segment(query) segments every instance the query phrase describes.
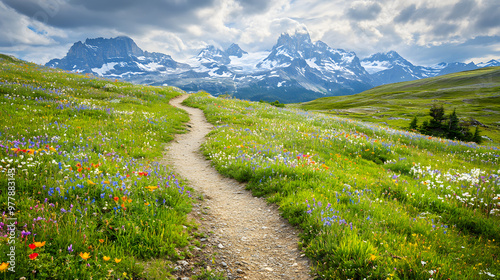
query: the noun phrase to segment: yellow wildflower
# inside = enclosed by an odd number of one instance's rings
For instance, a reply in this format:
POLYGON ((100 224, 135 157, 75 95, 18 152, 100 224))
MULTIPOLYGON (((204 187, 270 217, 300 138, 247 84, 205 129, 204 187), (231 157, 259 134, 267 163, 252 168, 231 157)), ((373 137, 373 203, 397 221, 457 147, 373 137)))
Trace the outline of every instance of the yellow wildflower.
POLYGON ((9 264, 10 263, 2 262, 0 266, 0 272, 2 272, 6 270, 8 268, 9 264))
POLYGON ((82 251, 79 255, 82 259, 86 260, 90 258, 91 257, 89 253, 87 252, 83 253, 82 251))

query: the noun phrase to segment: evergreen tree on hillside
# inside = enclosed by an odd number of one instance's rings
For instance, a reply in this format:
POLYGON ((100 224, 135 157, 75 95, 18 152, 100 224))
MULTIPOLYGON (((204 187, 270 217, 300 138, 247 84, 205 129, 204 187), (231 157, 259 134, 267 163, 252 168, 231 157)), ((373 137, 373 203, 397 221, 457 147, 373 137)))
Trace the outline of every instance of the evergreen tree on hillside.
POLYGON ((411 123, 410 122, 409 129, 412 130, 417 130, 418 128, 418 120, 416 116, 415 116, 411 123))
POLYGON ((481 138, 480 133, 479 126, 476 126, 476 129, 474 134, 472 138, 472 141, 478 143, 476 144, 481 144, 482 140, 482 136, 481 138))
POLYGON ((430 115, 433 119, 430 121, 434 121, 441 124, 444 119, 445 121, 445 113, 444 109, 442 105, 433 105, 431 109, 430 110, 430 115))
POLYGON ((417 129, 421 133, 427 135, 434 136, 463 141, 481 143, 483 139, 480 135, 479 127, 476 126, 476 129, 474 135, 470 130, 468 125, 460 122, 455 110, 446 118, 443 105, 439 106, 435 105, 430 109, 429 114, 433 119, 423 121, 422 125, 419 128, 417 117, 413 119, 409 126, 409 130, 417 129))
POLYGON ((447 132, 447 138, 452 139, 459 139, 459 140, 463 138, 463 134, 460 127, 459 120, 456 114, 456 110, 454 110, 452 114, 449 117, 447 132))
POLYGON ((420 128, 419 127, 419 132, 426 135, 430 135, 429 128, 429 124, 428 120, 424 120, 420 128))
POLYGON ((427 134, 434 136, 441 137, 446 137, 446 127, 444 123, 443 124, 443 120, 445 120, 445 113, 444 109, 442 105, 433 105, 431 109, 430 110, 429 115, 433 118, 429 121, 427 129, 427 134))

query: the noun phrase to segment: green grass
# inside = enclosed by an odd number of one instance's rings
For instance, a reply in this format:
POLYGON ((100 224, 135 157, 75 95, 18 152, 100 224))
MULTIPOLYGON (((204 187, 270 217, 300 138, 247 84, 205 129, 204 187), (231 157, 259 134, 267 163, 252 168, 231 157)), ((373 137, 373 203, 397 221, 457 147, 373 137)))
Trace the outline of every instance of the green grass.
POLYGON ((448 114, 456 109, 457 115, 466 122, 472 118, 487 126, 481 128, 484 135, 492 139, 492 143, 500 143, 500 67, 492 67, 470 71, 455 73, 447 75, 414 81, 398 83, 380 86, 358 94, 346 96, 320 98, 306 103, 290 105, 307 110, 319 110, 330 114, 387 125, 394 128, 406 128, 415 115, 419 117, 420 123, 425 119, 429 119, 428 112, 432 105, 438 103, 443 104, 448 114))
POLYGON ((249 183, 247 187, 256 195, 266 197, 268 201, 277 204, 283 216, 302 229, 301 246, 311 260, 319 279, 490 279, 500 273, 500 189, 499 150, 497 146, 482 146, 420 135, 410 132, 333 116, 287 108, 282 109, 266 104, 230 99, 212 98, 205 94, 197 94, 187 99, 186 104, 203 109, 208 120, 217 127, 208 136, 202 150, 221 174, 249 183))
MULTIPOLYGON (((177 259, 183 257, 183 248, 188 244, 193 226, 185 217, 192 207, 190 189, 168 167, 160 163, 165 143, 173 139, 173 134, 185 132, 183 124, 189 119, 187 113, 168 104, 170 99, 180 94, 174 88, 141 86, 55 70, 20 61, 11 57, 0 55, 0 202, 0 263, 4 263, 2 279, 92 279, 145 279, 144 265, 152 259, 177 259), (14 261, 5 268, 8 260, 14 261), (7 227, 14 222, 13 228, 7 227)), ((171 272, 164 270, 162 279, 171 272)))

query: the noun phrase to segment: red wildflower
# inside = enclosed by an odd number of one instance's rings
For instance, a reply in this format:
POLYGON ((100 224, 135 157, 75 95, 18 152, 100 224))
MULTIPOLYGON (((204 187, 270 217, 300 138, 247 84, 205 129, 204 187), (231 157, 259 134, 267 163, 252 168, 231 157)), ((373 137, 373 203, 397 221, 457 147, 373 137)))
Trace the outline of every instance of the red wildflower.
POLYGON ((37 253, 33 253, 29 255, 29 258, 33 260, 37 258, 39 254, 37 253))
POLYGON ((117 197, 115 197, 113 198, 115 202, 118 202, 119 200, 119 198, 117 197))
POLYGON ((35 244, 29 244, 29 248, 33 250, 37 247, 36 246, 35 244))

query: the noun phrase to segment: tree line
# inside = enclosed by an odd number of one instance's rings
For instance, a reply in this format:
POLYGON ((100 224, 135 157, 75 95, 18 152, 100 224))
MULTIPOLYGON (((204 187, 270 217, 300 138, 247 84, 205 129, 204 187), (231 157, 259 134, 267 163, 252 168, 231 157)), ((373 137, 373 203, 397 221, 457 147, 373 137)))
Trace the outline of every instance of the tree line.
POLYGON ((474 134, 471 131, 469 125, 460 121, 454 108, 453 113, 446 115, 442 105, 433 105, 428 114, 432 117, 430 120, 424 120, 422 124, 419 127, 416 115, 409 125, 409 129, 419 132, 426 135, 444 138, 469 142, 475 142, 479 144, 482 142, 482 138, 480 134, 479 126, 476 126, 474 134))

